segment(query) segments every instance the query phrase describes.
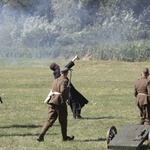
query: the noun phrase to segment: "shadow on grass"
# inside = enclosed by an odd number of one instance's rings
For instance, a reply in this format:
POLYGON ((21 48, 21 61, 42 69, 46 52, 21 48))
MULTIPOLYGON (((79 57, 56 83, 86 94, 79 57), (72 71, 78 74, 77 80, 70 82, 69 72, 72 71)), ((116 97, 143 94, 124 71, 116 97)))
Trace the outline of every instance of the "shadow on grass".
POLYGON ((140 146, 140 149, 143 150, 149 150, 150 148, 150 147, 147 147, 149 146, 144 144, 140 146))
POLYGON ((106 141, 106 138, 100 138, 96 139, 92 139, 80 140, 76 140, 76 142, 95 142, 106 141))
POLYGON ((36 125, 30 124, 32 125, 12 125, 4 126, 0 126, 0 128, 38 128, 43 126, 39 125, 36 125))
MULTIPOLYGON (((28 124, 30 125, 12 125, 4 126, 0 126, 0 128, 4 129, 7 128, 39 128, 44 127, 42 125, 38 125, 30 124, 32 125, 28 124)), ((55 124, 52 126, 60 126, 56 124, 55 124)))
MULTIPOLYGON (((5 136, 5 137, 18 136, 23 137, 30 136, 34 136, 38 137, 39 135, 39 133, 34 134, 30 133, 26 133, 22 134, 13 133, 11 134, 0 134, 0 137, 5 136)), ((58 135, 56 134, 48 134, 48 133, 45 135, 58 135)))
POLYGON ((21 134, 14 133, 10 134, 0 134, 0 137, 4 136, 8 137, 13 136, 23 136, 21 137, 30 136, 38 136, 40 134, 35 134, 29 133, 21 134))
MULTIPOLYGON (((104 138, 99 138, 97 139, 93 139, 79 140, 74 141, 76 142, 95 142, 106 141, 108 139, 104 138)), ((148 145, 141 145, 140 148, 140 150, 150 150, 150 146, 149 148, 148 145)), ((128 150, 129 150, 129 149, 128 148, 128 150)))
MULTIPOLYGON (((30 124, 32 125, 29 124, 27 125, 14 125, 4 126, 0 126, 0 129, 6 129, 19 128, 17 129, 21 128, 28 129, 40 128, 44 127, 42 125, 38 125, 30 124)), ((31 133, 20 133, 22 134, 18 133, 13 133, 9 134, 0 134, 0 137, 5 136, 23 136, 21 137, 30 136, 39 136, 39 133, 35 134, 31 133)), ((48 134, 47 132, 47 135, 57 135, 55 134, 48 134)), ((55 126, 57 126, 56 124, 55 126)), ((9 130, 8 131, 9 133, 9 130)))
POLYGON ((103 116, 105 117, 84 117, 81 119, 92 119, 90 120, 94 119, 92 120, 101 119, 115 119, 115 117, 111 116, 105 116, 107 117, 103 116))

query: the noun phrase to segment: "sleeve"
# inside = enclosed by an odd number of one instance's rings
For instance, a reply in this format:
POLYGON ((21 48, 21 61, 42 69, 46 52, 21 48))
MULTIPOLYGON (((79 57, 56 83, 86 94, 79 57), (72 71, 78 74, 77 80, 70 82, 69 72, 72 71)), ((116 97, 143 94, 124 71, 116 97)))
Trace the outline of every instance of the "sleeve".
POLYGON ((72 61, 71 61, 64 67, 68 67, 66 68, 70 69, 76 64, 72 61))
POLYGON ((134 95, 136 98, 138 94, 137 89, 135 84, 134 89, 134 95))
POLYGON ((150 96, 150 82, 149 80, 147 87, 147 91, 149 96, 150 96))
POLYGON ((60 93, 62 93, 63 96, 68 97, 68 86, 67 88, 68 84, 68 80, 67 79, 63 80, 62 84, 61 82, 60 93))

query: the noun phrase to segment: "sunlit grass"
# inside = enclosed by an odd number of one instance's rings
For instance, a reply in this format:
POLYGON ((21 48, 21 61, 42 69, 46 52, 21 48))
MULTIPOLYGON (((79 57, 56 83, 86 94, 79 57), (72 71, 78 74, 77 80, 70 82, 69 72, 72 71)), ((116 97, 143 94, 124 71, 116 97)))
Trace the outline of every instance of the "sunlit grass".
MULTIPOLYGON (((36 140, 47 117, 47 105, 43 103, 51 87, 53 79, 52 73, 49 69, 49 64, 55 60, 15 60, 16 63, 11 64, 11 63, 0 59, 1 63, 0 68, 0 94, 5 94, 2 96, 3 104, 0 104, 0 150, 50 150, 63 150, 67 149, 76 150, 107 150, 106 139, 106 134, 109 127, 113 125, 119 130, 126 124, 133 124, 139 119, 139 113, 135 103, 135 99, 133 95, 134 82, 140 77, 141 68, 146 67, 150 67, 150 62, 137 63, 102 61, 76 61, 76 65, 73 67, 72 82, 78 91, 79 91, 90 101, 82 110, 83 120, 74 120, 68 105, 68 135, 75 135, 75 140, 71 142, 62 142, 61 137, 60 126, 57 120, 51 129, 47 133, 45 137, 45 142, 39 144, 36 140)), ((59 61, 60 66, 64 66, 68 61, 59 61)))

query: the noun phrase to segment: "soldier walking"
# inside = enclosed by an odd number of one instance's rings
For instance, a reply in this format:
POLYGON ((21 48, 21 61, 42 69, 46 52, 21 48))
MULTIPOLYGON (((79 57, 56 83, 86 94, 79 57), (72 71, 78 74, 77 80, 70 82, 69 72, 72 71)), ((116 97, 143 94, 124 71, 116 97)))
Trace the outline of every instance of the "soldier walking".
POLYGON ((52 92, 53 94, 51 98, 48 103, 48 119, 46 123, 43 127, 42 131, 37 140, 40 142, 44 141, 44 137, 48 129, 53 125, 57 118, 58 118, 59 122, 61 126, 62 140, 65 141, 69 141, 74 139, 74 136, 67 136, 67 118, 68 114, 67 110, 67 106, 66 102, 68 98, 68 82, 69 82, 67 78, 68 72, 68 68, 64 68, 60 70, 60 72, 61 76, 58 78, 54 80, 52 88, 52 92))

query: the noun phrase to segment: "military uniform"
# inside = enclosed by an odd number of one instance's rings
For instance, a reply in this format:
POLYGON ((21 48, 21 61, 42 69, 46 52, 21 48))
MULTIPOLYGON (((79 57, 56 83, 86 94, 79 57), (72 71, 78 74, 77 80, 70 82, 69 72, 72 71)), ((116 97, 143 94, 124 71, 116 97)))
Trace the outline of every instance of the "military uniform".
POLYGON ((63 76, 60 76, 60 77, 54 80, 52 88, 52 92, 55 93, 51 98, 49 102, 48 103, 48 118, 46 123, 43 127, 42 132, 37 140, 40 141, 44 141, 44 136, 49 128, 52 127, 53 123, 55 122, 58 117, 59 121, 59 122, 61 126, 61 131, 63 140, 71 140, 75 137, 68 137, 67 134, 67 115, 68 115, 67 111, 67 107, 66 103, 68 96, 68 90, 67 85, 68 87, 68 81, 67 77, 63 76))
MULTIPOLYGON (((136 98, 136 103, 140 111, 140 114, 141 118, 139 122, 137 123, 140 124, 150 124, 150 81, 147 77, 149 76, 145 75, 147 76, 142 76, 141 79, 138 80, 135 84, 134 94, 136 98)), ((145 74, 145 73, 149 74, 149 70, 146 68, 144 68, 142 72, 145 74)))

